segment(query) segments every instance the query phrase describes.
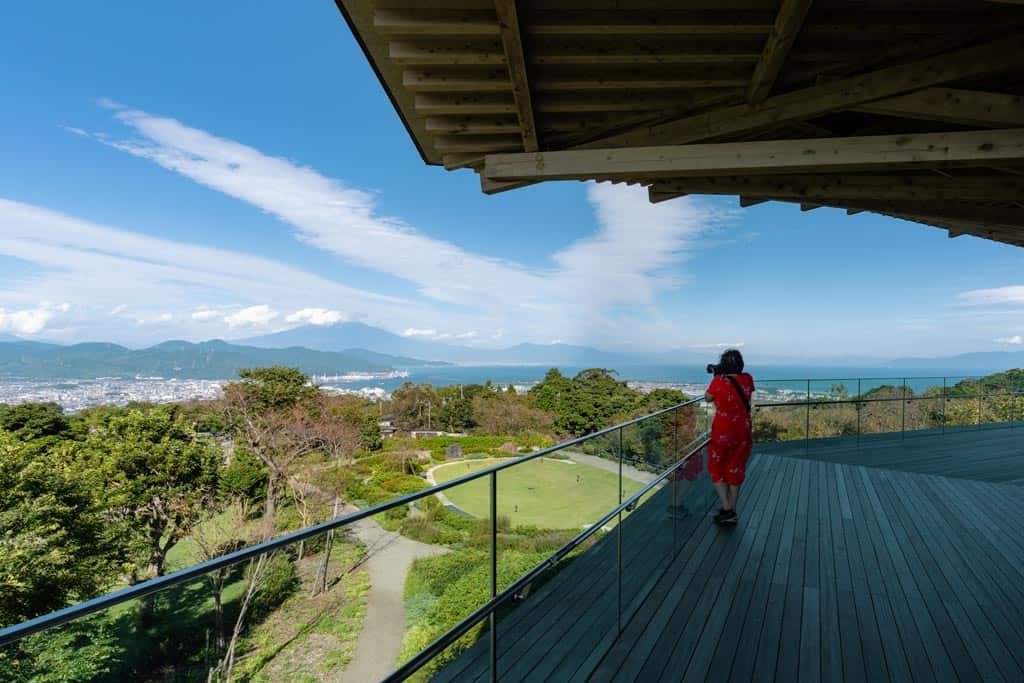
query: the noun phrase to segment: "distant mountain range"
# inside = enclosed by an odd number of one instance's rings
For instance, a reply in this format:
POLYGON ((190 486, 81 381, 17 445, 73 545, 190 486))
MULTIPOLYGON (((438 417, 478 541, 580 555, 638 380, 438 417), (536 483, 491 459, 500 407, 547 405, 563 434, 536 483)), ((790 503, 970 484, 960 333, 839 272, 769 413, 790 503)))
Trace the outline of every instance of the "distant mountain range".
MULTIPOLYGON (((135 375, 205 379, 233 378, 239 368, 278 364, 298 367, 309 374, 330 375, 358 372, 384 372, 400 367, 418 367, 454 363, 484 365, 540 365, 624 369, 631 366, 700 365, 716 360, 718 351, 686 349, 657 353, 626 353, 565 344, 522 344, 500 349, 481 349, 398 335, 361 323, 347 322, 329 326, 304 326, 230 343, 218 340, 199 343, 172 340, 144 349, 134 350, 108 343, 87 343, 67 346, 29 341, 0 334, 0 376, 48 379, 135 375)), ((891 368, 903 370, 921 369, 936 372, 974 374, 1024 366, 1024 350, 971 353, 939 358, 902 358, 889 361, 859 357, 824 359, 799 359, 763 356, 747 360, 758 365, 780 365, 891 368)))
POLYGON ((28 341, 0 342, 0 377, 27 377, 37 379, 78 379, 112 376, 138 376, 192 379, 221 379, 234 377, 241 368, 275 365, 298 367, 308 374, 335 375, 357 372, 388 372, 395 366, 422 365, 427 363, 413 358, 393 356, 360 349, 348 349, 343 352, 329 352, 296 347, 272 349, 241 345, 216 340, 199 343, 168 341, 146 349, 134 350, 110 343, 85 343, 66 346, 28 341))
POLYGON ((896 367, 934 369, 939 368, 969 372, 987 372, 994 370, 1024 367, 1024 350, 1019 351, 1007 351, 977 352, 939 358, 904 358, 894 360, 886 364, 896 367))
POLYGON ((713 354, 684 351, 665 353, 625 353, 606 351, 591 347, 562 344, 545 345, 526 343, 499 349, 482 349, 401 336, 361 323, 347 322, 329 326, 303 326, 277 333, 244 339, 241 343, 263 348, 278 348, 288 346, 299 346, 326 351, 340 351, 352 348, 370 348, 382 353, 412 356, 450 362, 481 364, 544 364, 591 367, 612 367, 651 364, 687 364, 712 360, 713 354))

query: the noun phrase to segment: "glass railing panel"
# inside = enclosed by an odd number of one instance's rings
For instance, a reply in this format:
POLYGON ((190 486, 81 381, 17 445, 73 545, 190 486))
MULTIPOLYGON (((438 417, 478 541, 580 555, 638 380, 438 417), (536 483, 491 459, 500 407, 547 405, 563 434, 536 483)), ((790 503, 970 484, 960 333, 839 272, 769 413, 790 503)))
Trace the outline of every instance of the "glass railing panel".
POLYGON ((873 440, 893 438, 901 438, 906 426, 906 396, 910 394, 904 379, 871 379, 860 381, 857 399, 857 407, 858 431, 862 439, 866 437, 873 440))
POLYGON ((805 441, 807 424, 807 409, 802 399, 800 404, 794 405, 755 405, 753 413, 753 437, 755 444, 760 444, 783 442, 805 441))
POLYGON ((945 432, 954 432, 979 429, 981 421, 981 403, 978 396, 981 392, 981 386, 976 377, 964 376, 946 377, 946 384, 944 392, 946 398, 943 419, 945 432))
POLYGON ((944 401, 940 388, 938 391, 929 391, 921 394, 910 396, 906 399, 903 406, 905 431, 908 436, 925 436, 941 433, 944 423, 944 401))
POLYGON ((856 391, 857 380, 838 378, 808 381, 810 405, 805 408, 805 430, 812 440, 857 435, 857 413, 855 404, 851 403, 851 398, 856 391))
MULTIPOLYGON (((456 485, 421 499, 403 509, 382 513, 362 522, 363 532, 380 540, 366 542, 370 559, 368 565, 371 584, 399 608, 388 620, 394 623, 405 623, 405 633, 397 644, 379 643, 371 647, 394 647, 394 666, 403 665, 491 599, 493 570, 491 507, 492 475, 485 475, 456 485)), ((502 460, 467 454, 463 457, 432 466, 428 472, 429 481, 444 484, 492 467, 502 460)), ((424 677, 476 645, 485 628, 478 624, 449 647, 425 669, 424 677)), ((499 534, 507 529, 508 518, 498 513, 499 534)))
MULTIPOLYGON (((619 561, 621 572, 621 624, 627 622, 672 559, 674 548, 671 488, 665 480, 638 499, 637 504, 620 515, 617 532, 620 536, 619 561)), ((670 465, 671 446, 668 453, 660 452, 664 437, 670 441, 672 434, 666 432, 672 423, 656 418, 622 428, 624 452, 637 451, 646 453, 645 463, 656 457, 654 451, 663 458, 663 465, 656 471, 661 472, 670 465)), ((628 499, 657 477, 654 473, 625 465, 623 471, 623 500, 628 499)))
POLYGON ((592 524, 619 504, 620 489, 619 462, 608 457, 619 448, 617 438, 598 437, 602 456, 589 455, 578 449, 565 449, 496 472, 498 518, 496 546, 497 552, 497 592, 503 591, 531 569, 551 556, 592 524))
MULTIPOLYGON (((359 539, 338 535, 328 544, 324 534, 215 569, 143 597, 123 602, 0 648, 0 680, 122 681, 131 680, 284 680, 304 677, 322 680, 340 675, 353 653, 365 609, 368 578, 362 563, 364 549, 359 539), (315 641, 321 645, 313 652, 306 645, 315 641)), ((169 555, 170 569, 193 553, 217 555, 191 547, 200 535, 213 540, 214 533, 202 528, 169 555)), ((260 528, 260 519, 248 518, 236 532, 260 528)), ((225 550, 236 544, 228 542, 218 547, 225 550)))
MULTIPOLYGON (((618 613, 617 536, 616 531, 597 532, 501 606, 495 616, 497 679, 521 681, 569 680, 573 672, 586 670, 580 662, 592 657, 600 658, 617 634, 618 613)), ((477 665, 472 677, 464 673, 459 676, 440 679, 446 681, 488 681, 488 667, 477 665)))

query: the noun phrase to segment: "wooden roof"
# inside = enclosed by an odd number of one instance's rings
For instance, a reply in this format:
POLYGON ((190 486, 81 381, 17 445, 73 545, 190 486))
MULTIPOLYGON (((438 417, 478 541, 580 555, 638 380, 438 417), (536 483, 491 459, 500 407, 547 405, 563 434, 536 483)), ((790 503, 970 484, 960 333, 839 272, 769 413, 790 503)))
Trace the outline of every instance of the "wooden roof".
POLYGON ((485 192, 499 192, 546 180, 569 179, 643 183, 655 202, 690 194, 738 195, 743 207, 770 200, 798 203, 806 210, 824 206, 879 213, 947 229, 951 237, 966 233, 1024 247, 1024 2, 1018 0, 445 0, 336 0, 427 163, 476 170, 485 192))

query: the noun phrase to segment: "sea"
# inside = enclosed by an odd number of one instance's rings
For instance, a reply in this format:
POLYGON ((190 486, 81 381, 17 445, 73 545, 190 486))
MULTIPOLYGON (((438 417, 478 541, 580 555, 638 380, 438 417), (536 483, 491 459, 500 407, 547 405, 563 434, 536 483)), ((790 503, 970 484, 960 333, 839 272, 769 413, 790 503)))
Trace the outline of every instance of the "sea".
MULTIPOLYGON (((0 403, 55 402, 72 412, 98 405, 121 405, 134 401, 162 403, 216 398, 229 378, 201 380, 154 377, 99 377, 91 379, 59 380, 0 378, 0 403)), ((758 388, 756 398, 761 401, 784 401, 845 392, 854 395, 883 385, 906 386, 916 392, 957 382, 970 377, 945 368, 914 369, 829 366, 767 365, 750 368, 758 388)), ((513 386, 522 393, 541 380, 552 365, 450 365, 423 367, 400 367, 385 373, 357 373, 314 377, 314 382, 330 392, 359 395, 372 400, 384 400, 405 382, 428 383, 437 387, 490 382, 501 387, 513 386)), ((686 365, 625 366, 617 371, 618 378, 643 391, 665 388, 677 389, 693 396, 702 394, 710 378, 704 366, 686 365)), ((562 373, 571 377, 584 368, 574 366, 557 366, 562 373)))

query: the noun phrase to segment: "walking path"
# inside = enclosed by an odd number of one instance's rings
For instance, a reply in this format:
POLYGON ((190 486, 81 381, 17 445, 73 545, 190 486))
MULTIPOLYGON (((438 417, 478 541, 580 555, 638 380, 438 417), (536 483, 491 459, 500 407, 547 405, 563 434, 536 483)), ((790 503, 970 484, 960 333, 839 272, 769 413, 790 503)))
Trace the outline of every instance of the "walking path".
POLYGON ((443 554, 447 549, 410 540, 395 532, 388 532, 372 519, 364 519, 352 525, 352 534, 366 547, 367 557, 364 565, 370 575, 370 587, 367 599, 367 609, 362 630, 357 642, 354 655, 341 677, 342 683, 362 683, 381 680, 397 666, 402 642, 406 629, 406 613, 403 598, 405 577, 411 564, 415 559, 443 554))
MULTIPOLYGON (((619 463, 613 461, 595 456, 587 455, 576 451, 566 450, 565 453, 569 456, 572 461, 587 465, 617 474, 619 471, 619 463)), ((637 469, 627 464, 622 464, 622 473, 624 477, 646 484, 656 478, 655 474, 637 469)))

